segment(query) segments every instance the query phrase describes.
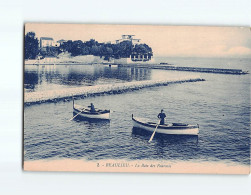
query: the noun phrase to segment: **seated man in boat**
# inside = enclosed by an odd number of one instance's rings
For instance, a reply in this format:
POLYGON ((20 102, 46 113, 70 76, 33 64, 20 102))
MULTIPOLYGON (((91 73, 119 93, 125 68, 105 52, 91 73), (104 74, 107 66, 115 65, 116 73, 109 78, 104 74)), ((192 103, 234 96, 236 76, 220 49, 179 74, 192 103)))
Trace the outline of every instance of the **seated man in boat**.
POLYGON ((165 110, 161 109, 161 113, 159 113, 157 117, 160 119, 160 125, 164 125, 164 121, 166 116, 164 112, 163 111, 165 110))
POLYGON ((96 112, 95 108, 93 104, 94 103, 91 103, 90 110, 90 112, 96 112))

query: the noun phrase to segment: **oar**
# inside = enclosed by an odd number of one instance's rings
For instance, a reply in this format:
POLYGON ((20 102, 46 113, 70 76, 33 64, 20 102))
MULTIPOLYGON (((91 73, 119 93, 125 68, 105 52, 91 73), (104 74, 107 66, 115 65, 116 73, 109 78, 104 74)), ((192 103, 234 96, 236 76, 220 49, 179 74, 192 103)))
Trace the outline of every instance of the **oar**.
POLYGON ((159 121, 150 139, 148 142, 150 143, 152 140, 158 127, 160 123, 160 119, 159 121))
POLYGON ((85 110, 85 109, 84 107, 81 111, 72 118, 68 121, 71 121, 72 120, 85 110))

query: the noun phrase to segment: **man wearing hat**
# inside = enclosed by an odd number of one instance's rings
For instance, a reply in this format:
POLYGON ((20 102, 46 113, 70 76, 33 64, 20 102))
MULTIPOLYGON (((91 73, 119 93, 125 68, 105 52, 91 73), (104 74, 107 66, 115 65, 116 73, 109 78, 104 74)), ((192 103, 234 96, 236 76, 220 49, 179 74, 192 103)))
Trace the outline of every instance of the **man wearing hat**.
POLYGON ((159 113, 157 117, 160 119, 160 125, 164 125, 164 121, 166 116, 164 112, 163 111, 165 110, 161 109, 161 113, 159 113))

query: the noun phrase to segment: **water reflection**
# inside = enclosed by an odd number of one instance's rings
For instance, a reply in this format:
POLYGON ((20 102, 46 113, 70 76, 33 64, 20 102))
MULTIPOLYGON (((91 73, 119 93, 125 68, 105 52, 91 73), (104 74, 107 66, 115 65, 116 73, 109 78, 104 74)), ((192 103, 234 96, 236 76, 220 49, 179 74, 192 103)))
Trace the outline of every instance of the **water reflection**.
POLYGON ((25 72, 24 75, 24 85, 25 89, 27 89, 34 90, 36 85, 38 84, 38 74, 34 72, 25 72))
POLYGON ((24 76, 24 87, 27 92, 34 91, 44 90, 57 89, 61 87, 74 87, 82 85, 87 86, 91 85, 104 84, 118 82, 126 82, 144 80, 151 80, 151 69, 133 68, 128 68, 117 66, 118 67, 113 67, 98 65, 68 65, 64 66, 60 65, 59 66, 51 65, 33 66, 26 66, 24 76))
MULTIPOLYGON (((110 120, 93 119, 83 117, 79 116, 77 116, 77 117, 73 119, 73 121, 79 123, 79 125, 84 126, 84 129, 95 130, 108 130, 109 132, 110 126, 110 120)), ((74 117, 74 114, 73 115, 74 117)))

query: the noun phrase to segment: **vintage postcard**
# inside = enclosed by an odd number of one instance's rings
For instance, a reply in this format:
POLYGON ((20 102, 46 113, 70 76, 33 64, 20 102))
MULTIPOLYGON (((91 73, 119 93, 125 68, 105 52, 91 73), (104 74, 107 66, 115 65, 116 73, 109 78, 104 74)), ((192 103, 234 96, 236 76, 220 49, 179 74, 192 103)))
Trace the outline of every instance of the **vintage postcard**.
POLYGON ((124 25, 58 24, 26 23, 24 35, 24 94, 23 167, 24 171, 61 171, 171 173, 232 174, 250 174, 250 83, 251 55, 251 33, 248 27, 167 26, 153 25, 124 25))

